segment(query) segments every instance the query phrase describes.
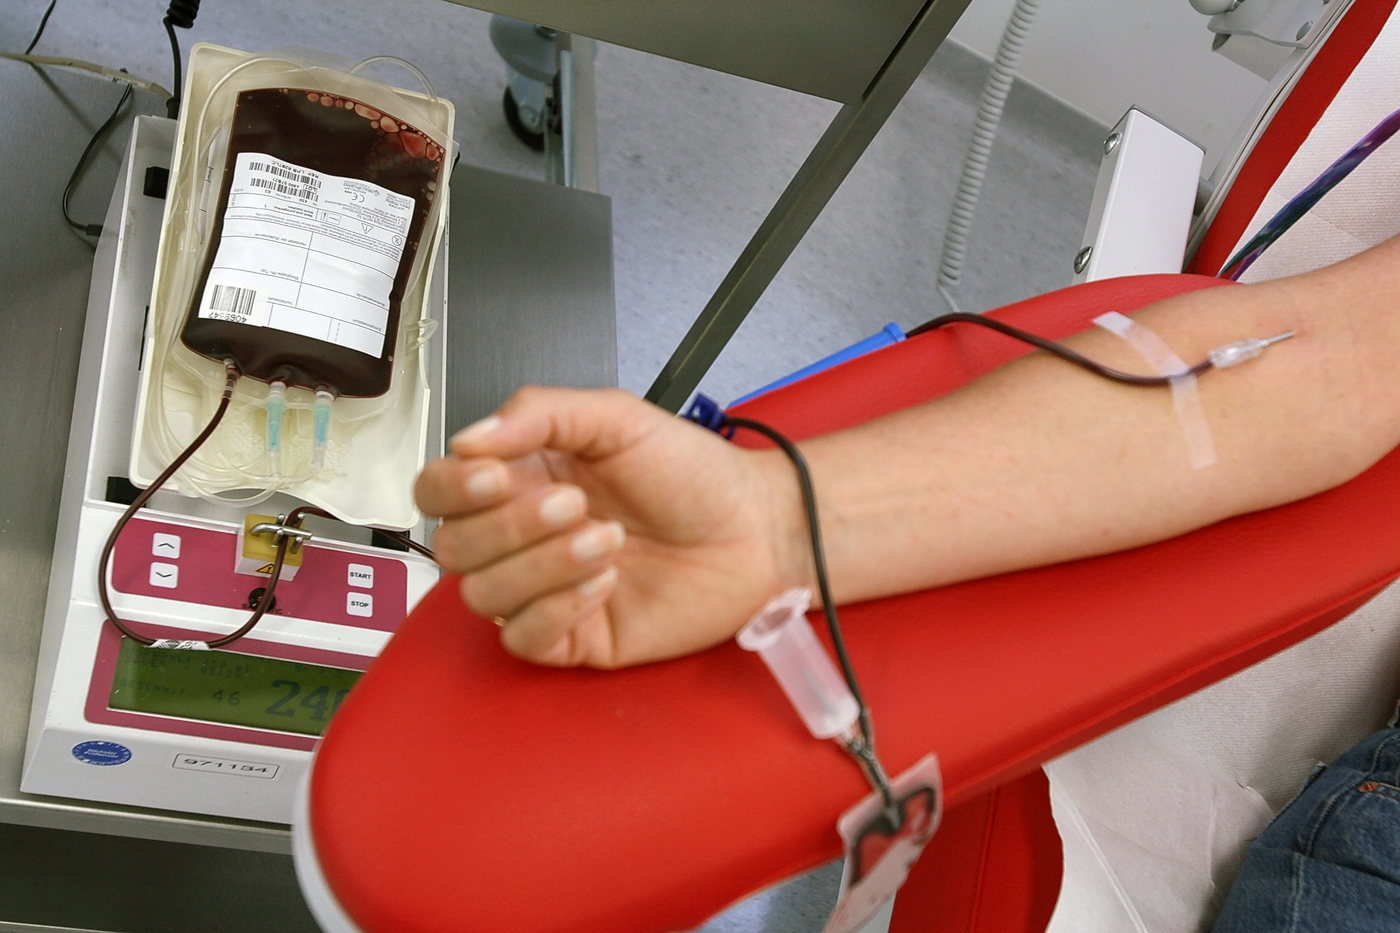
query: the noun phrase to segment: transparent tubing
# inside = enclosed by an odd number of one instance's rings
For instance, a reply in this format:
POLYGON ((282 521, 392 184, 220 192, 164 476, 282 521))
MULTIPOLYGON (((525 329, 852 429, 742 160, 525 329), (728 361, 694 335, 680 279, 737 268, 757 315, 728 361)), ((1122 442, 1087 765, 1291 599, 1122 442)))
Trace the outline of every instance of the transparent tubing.
MULTIPOLYGON (((315 403, 288 403, 283 396, 275 401, 269 397, 276 414, 269 410, 269 420, 276 419, 277 454, 268 446, 268 471, 257 470, 255 463, 234 463, 223 450, 212 452, 223 462, 214 465, 192 459, 182 470, 180 479, 198 496, 217 504, 235 506, 255 505, 280 491, 311 480, 324 469, 330 422, 330 407, 319 392, 315 403), (312 412, 313 453, 310 468, 292 477, 281 474, 285 410, 312 412), (260 490, 252 495, 232 499, 211 490, 214 486, 227 486, 231 483, 244 483, 260 490)), ((195 158, 208 158, 206 122, 210 105, 226 83, 239 73, 257 64, 278 63, 294 68, 305 68, 305 63, 277 55, 259 55, 238 65, 216 81, 204 98, 190 145, 195 158)), ((183 449, 184 443, 174 436, 163 404, 152 405, 156 446, 162 457, 169 461, 183 449)), ((177 323, 156 337, 164 349, 154 354, 152 381, 163 394, 165 385, 165 367, 177 345, 180 328, 177 323)), ((431 99, 438 99, 430 80, 414 64, 393 56, 375 56, 359 62, 347 73, 354 75, 370 64, 385 62, 398 64, 415 75, 422 83, 431 99)), ((188 192, 190 215, 198 217, 196 206, 201 199, 200 172, 191 172, 188 192)), ((192 219, 186 226, 178 248, 183 252, 191 251, 201 231, 192 219)), ((425 330, 411 349, 419 348, 432 334, 436 321, 417 322, 425 330)), ((269 444, 274 435, 269 424, 269 444)))
POLYGON ((429 97, 434 99, 438 98, 430 81, 420 69, 406 60, 395 56, 379 55, 364 59, 350 69, 349 74, 356 75, 368 65, 385 62, 399 65, 413 74, 421 82, 429 97))
POLYGON ((971 226, 987 171, 991 149, 996 138, 1000 121, 1032 23, 1040 5, 1040 0, 1018 0, 1004 32, 980 100, 973 130, 973 137, 968 149, 945 234, 937 282, 938 289, 954 310, 958 310, 947 290, 959 284, 971 226))

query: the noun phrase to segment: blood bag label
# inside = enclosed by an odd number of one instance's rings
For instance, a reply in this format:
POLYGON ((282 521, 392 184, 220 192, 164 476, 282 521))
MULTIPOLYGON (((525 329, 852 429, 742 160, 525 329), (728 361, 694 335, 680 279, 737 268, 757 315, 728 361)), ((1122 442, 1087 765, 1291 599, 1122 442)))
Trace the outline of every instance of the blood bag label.
POLYGON ((314 338, 378 357, 383 355, 391 292, 414 211, 414 199, 365 181, 322 173, 258 152, 237 153, 220 242, 198 310, 198 317, 271 328, 314 338))
POLYGON ((942 816, 942 784, 936 756, 928 755, 890 782, 892 796, 900 812, 901 825, 897 828, 892 827, 884 812, 884 800, 876 794, 870 794, 841 816, 837 828, 846 844, 846 854, 837 904, 822 933, 856 933, 866 927, 894 896, 937 828, 942 816))

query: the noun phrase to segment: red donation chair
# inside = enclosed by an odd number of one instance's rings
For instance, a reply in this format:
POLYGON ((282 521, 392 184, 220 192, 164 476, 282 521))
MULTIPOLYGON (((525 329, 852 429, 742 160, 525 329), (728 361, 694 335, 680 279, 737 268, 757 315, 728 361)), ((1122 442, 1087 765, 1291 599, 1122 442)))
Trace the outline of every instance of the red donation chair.
MULTIPOLYGON (((750 893, 840 857, 836 818, 869 789, 836 745, 812 740, 759 659, 730 643, 695 656, 616 672, 547 669, 514 660, 498 646, 496 626, 469 613, 448 576, 416 608, 343 705, 319 747, 298 815, 295 855, 308 899, 325 925, 367 933, 658 933, 690 929, 750 893)), ((1359 477, 1327 493, 1131 551, 844 607, 843 627, 876 724, 881 758, 894 774, 931 752, 939 754, 946 793, 945 821, 897 899, 893 931, 1043 931, 1059 889, 1059 846, 1039 765, 1147 712, 1225 677, 1319 631, 1359 607, 1400 572, 1400 452, 1393 452, 1359 477)), ((1192 273, 1115 279, 1077 286, 989 312, 995 317, 1056 340, 1084 330, 1104 311, 1129 312, 1174 294, 1229 285, 1214 278, 1270 188, 1392 13, 1396 0, 1356 0, 1256 145, 1194 257, 1192 273)), ((757 398, 735 410, 798 439, 836 430, 945 394, 1027 352, 1024 346, 983 328, 955 324, 911 339, 757 398)))

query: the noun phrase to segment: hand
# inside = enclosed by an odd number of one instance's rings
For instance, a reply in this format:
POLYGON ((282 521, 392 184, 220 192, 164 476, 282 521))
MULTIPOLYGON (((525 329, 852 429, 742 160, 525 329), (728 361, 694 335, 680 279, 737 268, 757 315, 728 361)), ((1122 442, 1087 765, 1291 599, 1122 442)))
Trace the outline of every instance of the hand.
POLYGON ((501 642, 511 654, 540 664, 610 668, 663 659, 701 650, 728 639, 769 599, 790 586, 806 584, 811 575, 795 478, 789 465, 777 451, 748 451, 620 390, 523 389, 495 414, 465 429, 450 441, 451 455, 428 464, 416 483, 415 496, 424 513, 445 519, 433 542, 443 568, 462 575, 462 599, 479 614, 506 618, 501 642))

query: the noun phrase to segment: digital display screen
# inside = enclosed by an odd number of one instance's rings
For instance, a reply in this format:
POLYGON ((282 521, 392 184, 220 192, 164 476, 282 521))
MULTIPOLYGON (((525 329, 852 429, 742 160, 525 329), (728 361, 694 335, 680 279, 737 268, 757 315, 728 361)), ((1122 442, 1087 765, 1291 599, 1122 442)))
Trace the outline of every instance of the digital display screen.
POLYGON ((108 708, 318 736, 362 672, 222 651, 199 651, 148 647, 125 637, 121 642, 108 708))

